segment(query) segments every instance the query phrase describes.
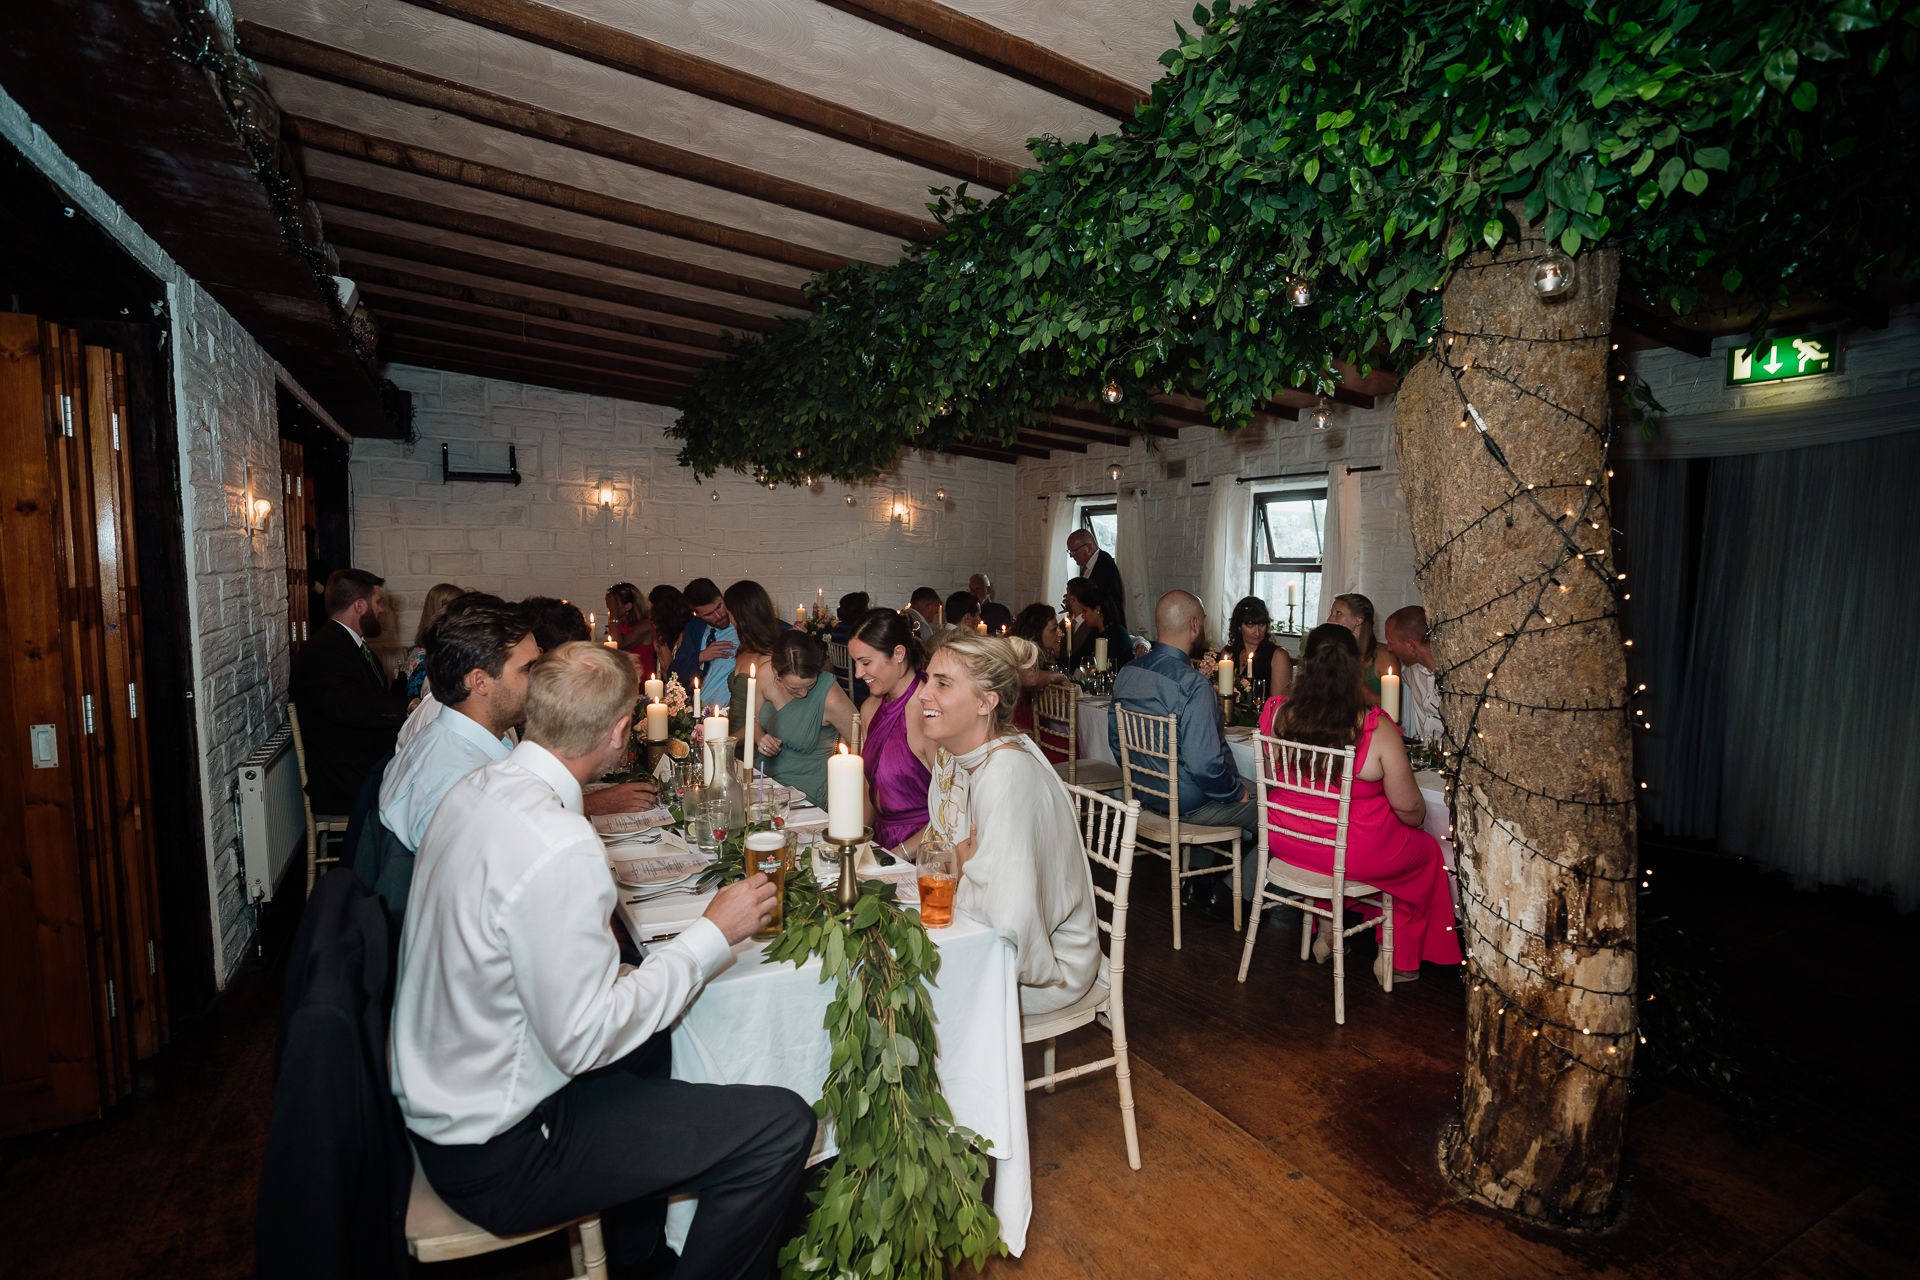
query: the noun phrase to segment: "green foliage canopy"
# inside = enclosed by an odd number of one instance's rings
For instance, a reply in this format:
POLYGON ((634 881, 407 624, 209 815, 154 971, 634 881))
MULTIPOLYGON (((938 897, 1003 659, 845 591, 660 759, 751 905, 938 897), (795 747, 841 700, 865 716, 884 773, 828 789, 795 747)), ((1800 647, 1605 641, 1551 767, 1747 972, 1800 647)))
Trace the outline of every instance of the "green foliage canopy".
POLYGON ((1334 362, 1410 368, 1439 319, 1439 291, 1464 253, 1517 235, 1510 201, 1570 255, 1603 241, 1619 246, 1626 285, 1685 314, 1707 292, 1779 305, 1793 292, 1843 298, 1886 274, 1914 275, 1915 132, 1920 129, 1920 0, 1592 0, 1343 0, 1301 5, 1262 0, 1235 11, 1220 0, 1168 54, 1151 102, 1115 136, 1030 142, 1039 166, 991 203, 944 190, 932 206, 948 234, 881 271, 854 265, 811 282, 817 311, 703 369, 674 432, 685 441, 680 460, 704 477, 727 465, 776 485, 818 475, 855 483, 887 469, 903 448, 1006 444, 1062 396, 1093 400, 1111 379, 1124 390, 1114 421, 1138 425, 1155 391, 1203 396, 1222 427, 1238 425, 1278 389, 1328 387, 1334 362), (1285 297, 1292 282, 1308 282, 1315 301, 1296 308, 1285 297))

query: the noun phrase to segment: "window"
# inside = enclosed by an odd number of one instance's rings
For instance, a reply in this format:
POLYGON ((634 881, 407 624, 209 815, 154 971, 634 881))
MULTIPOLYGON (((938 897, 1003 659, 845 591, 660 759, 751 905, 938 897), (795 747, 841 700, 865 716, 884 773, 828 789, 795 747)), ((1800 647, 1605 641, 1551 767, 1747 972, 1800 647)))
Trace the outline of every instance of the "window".
POLYGON ((1327 490, 1320 487, 1255 494, 1254 504, 1252 568, 1249 593, 1264 600, 1273 619, 1289 631, 1302 632, 1321 616, 1320 589, 1327 490), (1294 591, 1293 609, 1289 610, 1289 587, 1294 591))
POLYGON ((1099 550, 1114 556, 1117 531, 1117 504, 1107 503, 1099 505, 1082 505, 1079 512, 1079 526, 1093 536, 1099 550))

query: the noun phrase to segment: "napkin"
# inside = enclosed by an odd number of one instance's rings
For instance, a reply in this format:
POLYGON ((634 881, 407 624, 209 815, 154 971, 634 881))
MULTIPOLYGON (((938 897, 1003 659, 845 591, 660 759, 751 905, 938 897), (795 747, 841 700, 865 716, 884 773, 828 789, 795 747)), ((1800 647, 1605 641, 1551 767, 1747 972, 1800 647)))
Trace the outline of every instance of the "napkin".
POLYGON ((658 807, 641 812, 622 814, 596 815, 590 819, 596 830, 603 835, 622 835, 659 827, 671 826, 673 822, 672 814, 666 807, 658 807))

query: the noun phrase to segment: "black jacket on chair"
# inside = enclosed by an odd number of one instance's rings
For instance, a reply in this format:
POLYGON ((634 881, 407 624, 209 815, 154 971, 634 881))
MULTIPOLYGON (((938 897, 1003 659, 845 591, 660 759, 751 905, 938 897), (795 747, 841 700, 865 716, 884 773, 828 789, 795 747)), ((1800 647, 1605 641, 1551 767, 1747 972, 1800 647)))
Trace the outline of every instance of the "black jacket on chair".
POLYGON ((344 815, 350 812, 363 777, 374 764, 394 749, 398 731, 406 719, 408 699, 388 692, 384 680, 370 667, 358 641, 343 625, 328 619, 319 623, 292 663, 291 697, 300 714, 302 734, 307 756, 309 801, 315 813, 344 815))
POLYGON ((273 1118, 263 1161, 256 1224, 256 1273, 263 1280, 337 1280, 343 1277, 391 1279, 408 1275, 405 1223, 413 1159, 389 1083, 387 1045, 394 961, 387 914, 379 898, 344 866, 318 880, 289 956, 285 1000, 277 1047, 273 1118))

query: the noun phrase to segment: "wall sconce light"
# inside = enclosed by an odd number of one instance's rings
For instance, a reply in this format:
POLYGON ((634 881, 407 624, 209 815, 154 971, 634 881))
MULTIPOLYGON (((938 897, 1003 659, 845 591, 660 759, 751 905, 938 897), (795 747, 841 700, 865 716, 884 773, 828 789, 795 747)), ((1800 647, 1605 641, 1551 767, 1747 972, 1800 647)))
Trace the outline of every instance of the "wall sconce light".
POLYGON ((254 500, 251 504, 251 528, 257 531, 263 531, 267 528, 272 509, 272 503, 268 500, 263 498, 254 500))
POLYGON ((895 499, 892 504, 891 509, 891 515, 894 520, 904 520, 907 515, 907 507, 903 500, 895 499))
POLYGON ((611 510, 617 498, 617 493, 612 477, 602 476, 596 484, 598 504, 604 510, 611 510))

